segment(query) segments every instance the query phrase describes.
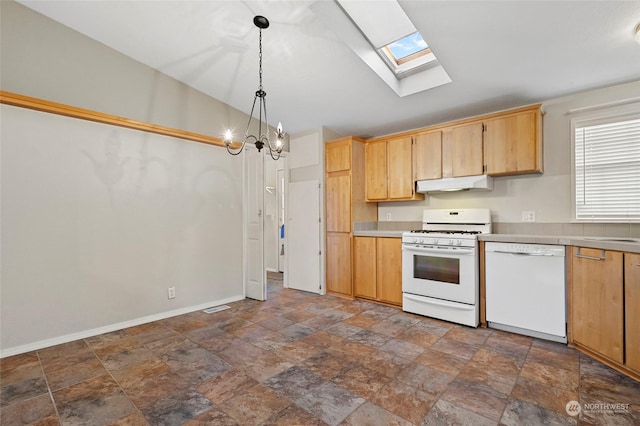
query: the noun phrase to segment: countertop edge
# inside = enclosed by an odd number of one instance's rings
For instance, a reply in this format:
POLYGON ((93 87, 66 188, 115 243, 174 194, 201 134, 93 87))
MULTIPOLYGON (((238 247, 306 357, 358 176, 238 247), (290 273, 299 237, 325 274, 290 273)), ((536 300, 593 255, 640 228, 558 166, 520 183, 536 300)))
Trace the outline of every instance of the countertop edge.
MULTIPOLYGON (((482 234, 478 236, 478 241, 530 244, 544 244, 553 245, 576 246, 608 250, 635 253, 640 253, 640 243, 610 240, 606 240, 607 237, 571 236, 543 235, 521 234, 482 234)), ((407 230, 358 230, 353 232, 353 237, 371 237, 394 238, 401 238, 403 233, 407 230)), ((610 237, 614 239, 617 237, 610 237)))
POLYGON ((601 239, 606 237, 565 236, 551 236, 535 235, 513 234, 484 234, 479 236, 479 241, 492 242, 501 242, 531 244, 548 244, 553 245, 576 246, 600 249, 625 252, 640 253, 640 243, 607 240, 601 239))
POLYGON ((392 230, 361 230, 357 231, 353 231, 353 236, 356 237, 360 236, 369 237, 384 237, 401 238, 404 231, 392 230))

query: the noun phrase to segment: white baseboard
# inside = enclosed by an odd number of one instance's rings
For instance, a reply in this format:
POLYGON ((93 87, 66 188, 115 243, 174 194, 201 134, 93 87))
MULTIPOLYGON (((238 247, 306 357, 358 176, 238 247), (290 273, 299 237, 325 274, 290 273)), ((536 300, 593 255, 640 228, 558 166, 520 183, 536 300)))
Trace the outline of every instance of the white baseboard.
POLYGON ((0 349, 0 358, 16 355, 82 339, 127 328, 160 320, 200 310, 207 308, 243 300, 244 296, 241 295, 194 306, 182 308, 132 320, 83 331, 76 333, 65 335, 5 349, 0 349))

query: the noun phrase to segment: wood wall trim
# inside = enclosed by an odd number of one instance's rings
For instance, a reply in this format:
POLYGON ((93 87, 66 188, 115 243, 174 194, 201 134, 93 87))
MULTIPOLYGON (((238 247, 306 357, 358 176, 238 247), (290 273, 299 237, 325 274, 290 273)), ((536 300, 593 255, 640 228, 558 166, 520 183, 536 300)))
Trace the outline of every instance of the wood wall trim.
POLYGON ((226 147, 222 139, 201 134, 130 119, 104 113, 63 104, 4 91, 0 91, 0 103, 80 119, 137 130, 173 137, 186 140, 218 146, 226 147))

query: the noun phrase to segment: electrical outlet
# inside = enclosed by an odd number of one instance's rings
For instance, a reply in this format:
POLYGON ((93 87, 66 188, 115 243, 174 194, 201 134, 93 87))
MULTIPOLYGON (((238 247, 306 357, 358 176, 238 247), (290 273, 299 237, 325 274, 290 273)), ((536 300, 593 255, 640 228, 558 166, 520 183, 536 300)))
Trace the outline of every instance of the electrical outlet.
POLYGON ((535 222, 535 211, 522 211, 522 221, 525 222, 535 222))
POLYGON ((167 289, 168 299, 171 299, 175 298, 175 287, 170 287, 167 289))
POLYGON ((386 213, 385 219, 387 220, 385 221, 391 221, 391 213, 386 213))

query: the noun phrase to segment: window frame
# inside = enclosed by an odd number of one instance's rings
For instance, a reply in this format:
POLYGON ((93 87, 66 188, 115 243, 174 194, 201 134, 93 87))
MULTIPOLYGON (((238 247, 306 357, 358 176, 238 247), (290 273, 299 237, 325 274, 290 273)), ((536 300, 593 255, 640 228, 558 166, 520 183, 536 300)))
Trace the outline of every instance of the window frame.
POLYGON ((593 219, 578 218, 577 215, 576 179, 576 128, 584 127, 621 121, 640 119, 640 102, 635 102, 615 107, 584 108, 584 112, 576 115, 570 119, 570 145, 571 171, 570 175, 571 185, 571 223, 640 223, 640 217, 636 218, 604 219, 597 218, 593 219))

